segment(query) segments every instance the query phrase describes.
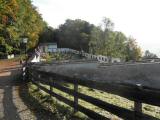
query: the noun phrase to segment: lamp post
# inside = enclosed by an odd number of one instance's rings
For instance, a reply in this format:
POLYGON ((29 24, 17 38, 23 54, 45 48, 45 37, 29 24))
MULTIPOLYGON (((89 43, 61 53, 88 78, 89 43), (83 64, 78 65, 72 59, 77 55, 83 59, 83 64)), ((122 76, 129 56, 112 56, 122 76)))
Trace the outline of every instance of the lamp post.
MULTIPOLYGON (((27 65, 27 59, 25 58, 25 63, 22 69, 23 69, 23 80, 25 81, 27 78, 27 69, 26 71, 27 67, 26 69, 27 65)), ((28 37, 24 36, 22 38, 22 42, 25 46, 25 57, 28 57, 27 56, 27 47, 28 37)))
MULTIPOLYGON (((27 47, 28 37, 24 36, 23 38, 22 36, 22 42, 24 43, 25 47, 25 57, 27 57, 27 47)), ((26 61, 25 60, 25 62, 26 62, 26 61)))
POLYGON ((25 37, 22 39, 24 44, 25 44, 25 55, 27 52, 27 45, 28 39, 29 38, 25 37))

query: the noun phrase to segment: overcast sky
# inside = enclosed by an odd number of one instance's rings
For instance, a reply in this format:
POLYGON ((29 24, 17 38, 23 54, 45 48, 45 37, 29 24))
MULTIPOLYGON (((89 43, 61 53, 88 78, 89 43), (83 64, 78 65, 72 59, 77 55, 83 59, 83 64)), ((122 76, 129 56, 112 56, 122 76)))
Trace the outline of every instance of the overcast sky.
POLYGON ((57 28, 59 25, 64 23, 66 19, 82 19, 87 21, 96 25, 99 25, 103 17, 107 17, 109 18, 114 22, 116 31, 121 31, 127 35, 125 36, 130 36, 130 35, 134 37, 143 50, 149 49, 150 51, 155 53, 159 55, 160 57, 160 4, 160 0, 33 0, 33 4, 38 7, 38 11, 42 14, 43 19, 51 26, 55 28, 57 28))

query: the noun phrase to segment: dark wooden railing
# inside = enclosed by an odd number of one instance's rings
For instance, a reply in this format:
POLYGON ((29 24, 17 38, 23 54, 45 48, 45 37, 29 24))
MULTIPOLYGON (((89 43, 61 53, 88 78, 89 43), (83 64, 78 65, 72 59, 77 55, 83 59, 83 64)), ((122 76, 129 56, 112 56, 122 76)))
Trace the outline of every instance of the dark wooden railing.
POLYGON ((29 68, 28 71, 31 82, 36 85, 40 89, 44 91, 52 96, 74 108, 74 112, 79 111, 85 114, 91 118, 97 120, 107 120, 109 119, 91 110, 86 108, 78 103, 78 99, 80 99, 90 103, 101 108, 126 120, 159 120, 159 119, 148 115, 143 113, 142 110, 142 103, 146 103, 151 105, 160 106, 160 91, 155 89, 144 88, 140 86, 136 86, 121 84, 115 84, 92 81, 80 79, 75 76, 71 78, 72 77, 69 77, 53 73, 38 70, 33 68, 29 68), (134 101, 134 110, 131 110, 124 108, 108 103, 96 98, 78 92, 78 85, 80 85, 91 88, 99 90, 117 95, 124 97, 130 100, 134 101), (55 92, 54 92, 53 88, 55 88, 61 91, 71 95, 74 97, 74 101, 72 101, 62 96, 55 92), (70 89, 58 83, 63 83, 61 82, 66 82, 74 85, 74 89, 70 89), (50 86, 50 89, 48 89, 42 85, 42 84, 50 86))

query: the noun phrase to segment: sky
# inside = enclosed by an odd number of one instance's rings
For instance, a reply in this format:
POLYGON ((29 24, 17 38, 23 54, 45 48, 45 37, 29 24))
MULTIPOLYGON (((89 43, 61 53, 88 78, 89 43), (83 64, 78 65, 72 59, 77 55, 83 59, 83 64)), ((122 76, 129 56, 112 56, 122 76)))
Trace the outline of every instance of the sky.
POLYGON ((48 24, 50 26, 57 28, 59 25, 64 23, 66 19, 80 19, 85 20, 91 23, 96 25, 100 25, 101 22, 103 17, 105 17, 110 18, 115 25, 114 30, 117 31, 121 31, 127 36, 131 36, 135 38, 142 49, 143 51, 148 50, 160 56, 160 46, 159 48, 160 42, 160 0, 32 0, 34 5, 38 7, 38 11, 41 13, 43 18, 48 24))

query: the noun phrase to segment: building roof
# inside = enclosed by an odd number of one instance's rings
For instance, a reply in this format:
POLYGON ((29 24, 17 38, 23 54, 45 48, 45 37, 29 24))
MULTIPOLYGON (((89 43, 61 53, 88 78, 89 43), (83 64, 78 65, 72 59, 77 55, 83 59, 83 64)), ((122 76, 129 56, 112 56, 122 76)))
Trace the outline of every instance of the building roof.
POLYGON ((57 45, 57 43, 55 42, 52 43, 50 42, 46 43, 40 43, 39 46, 48 45, 57 45))

